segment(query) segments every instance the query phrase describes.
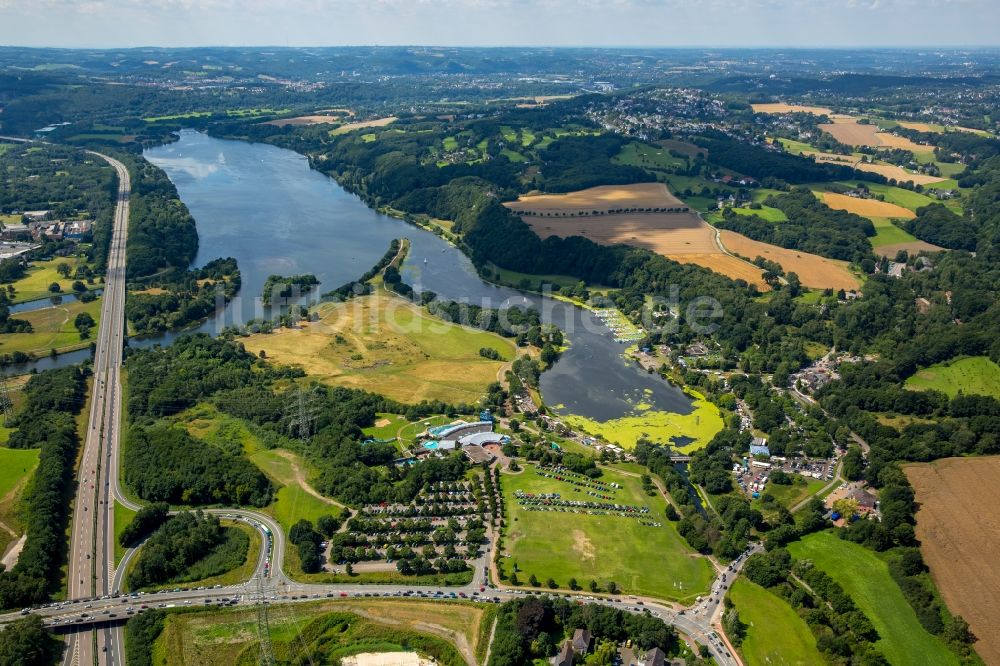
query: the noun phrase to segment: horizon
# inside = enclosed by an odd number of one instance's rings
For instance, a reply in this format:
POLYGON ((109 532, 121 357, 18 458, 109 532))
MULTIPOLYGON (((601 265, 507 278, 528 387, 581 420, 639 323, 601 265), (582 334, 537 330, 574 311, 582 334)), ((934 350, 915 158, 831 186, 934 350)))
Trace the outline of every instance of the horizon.
POLYGON ((78 49, 284 45, 288 47, 354 46, 434 44, 441 47, 690 48, 880 48, 987 48, 1000 46, 1000 35, 991 27, 1000 24, 1000 5, 989 0, 832 0, 823 4, 804 0, 695 0, 616 0, 612 2, 555 0, 426 0, 414 3, 397 0, 291 0, 279 9, 266 0, 251 0, 239 5, 230 0, 94 0, 83 4, 67 0, 41 0, 29 3, 12 0, 0 0, 0 43, 13 47, 56 48, 67 43, 78 49))

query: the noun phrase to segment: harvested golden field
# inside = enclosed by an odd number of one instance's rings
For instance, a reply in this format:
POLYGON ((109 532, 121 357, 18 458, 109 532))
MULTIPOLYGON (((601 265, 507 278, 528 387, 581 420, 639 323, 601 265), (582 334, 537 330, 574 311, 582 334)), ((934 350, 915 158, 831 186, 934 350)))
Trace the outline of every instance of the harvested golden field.
POLYGON ((696 264, 735 279, 742 279, 766 289, 760 268, 726 254, 716 245, 714 229, 692 213, 640 213, 564 218, 549 218, 527 217, 523 218, 541 238, 581 236, 604 245, 624 244, 645 248, 681 263, 696 264))
POLYGON ((272 120, 263 124, 278 126, 304 126, 320 124, 330 124, 340 122, 341 117, 333 115, 307 115, 296 117, 272 120))
POLYGON ((925 464, 905 465, 904 470, 915 491, 919 509, 916 515, 916 534, 921 543, 921 552, 948 608, 965 619, 979 640, 975 649, 987 664, 1000 664, 1000 570, 996 565, 996 554, 1000 549, 1000 514, 994 510, 1000 503, 1000 457, 980 457, 976 458, 948 458, 925 464))
POLYGON ((943 177, 909 172, 899 166, 886 164, 873 164, 861 163, 856 166, 860 170, 879 174, 889 179, 895 179, 898 183, 912 182, 916 185, 926 185, 940 182, 946 179, 943 177))
POLYGON ((927 123, 906 121, 898 121, 898 124, 902 127, 922 132, 933 133, 939 133, 940 131, 938 128, 927 123))
POLYGON ((922 146, 904 137, 899 137, 887 132, 879 132, 878 126, 874 124, 861 124, 857 122, 857 118, 846 116, 836 116, 831 123, 820 124, 819 128, 830 134, 841 143, 852 146, 865 146, 898 148, 915 152, 926 152, 933 149, 928 146, 922 146))
POLYGON ((600 186, 563 194, 544 194, 519 197, 517 201, 504 203, 508 208, 516 212, 529 212, 543 216, 550 214, 589 213, 596 210, 605 213, 610 210, 625 208, 676 208, 687 207, 684 203, 670 192, 664 183, 639 183, 628 185, 600 186))
POLYGON ((670 256, 669 258, 681 264, 694 264, 708 269, 733 279, 741 279, 751 284, 755 284, 760 291, 769 291, 770 287, 763 281, 761 269, 739 258, 720 252, 704 254, 686 254, 670 256))
POLYGON ((379 291, 341 304, 324 304, 319 308, 320 321, 300 324, 296 329, 283 328, 269 334, 256 334, 243 339, 244 346, 255 353, 263 351, 267 359, 280 364, 301 366, 306 373, 332 385, 366 389, 407 404, 428 400, 441 400, 453 404, 477 402, 485 393, 487 386, 496 380, 505 363, 513 359, 516 350, 512 341, 490 333, 444 322, 406 300, 379 291), (498 351, 503 361, 493 361, 480 355, 479 350, 487 347, 498 351))
POLYGON ((882 245, 872 249, 877 255, 888 257, 892 260, 900 250, 906 250, 910 255, 915 255, 921 252, 939 252, 945 249, 924 241, 917 240, 909 242, 882 245))
POLYGON ((755 113, 789 113, 793 112, 810 113, 816 115, 830 115, 833 113, 831 109, 823 107, 801 105, 781 103, 765 103, 761 104, 751 104, 752 108, 755 113))
POLYGON ((392 116, 384 118, 366 121, 362 121, 345 124, 333 130, 330 134, 338 135, 350 132, 355 130, 376 127, 382 127, 388 125, 397 120, 397 117, 392 116))
POLYGON ((732 252, 751 259, 760 256, 779 263, 786 272, 796 272, 802 285, 810 288, 855 290, 860 288, 860 281, 847 269, 847 262, 838 261, 796 250, 787 249, 754 240, 735 232, 723 230, 721 234, 723 245, 732 252))
POLYGON ((863 216, 868 217, 898 218, 911 219, 915 217, 915 213, 898 205, 874 199, 863 199, 825 191, 822 198, 824 203, 832 209, 843 210, 863 216))

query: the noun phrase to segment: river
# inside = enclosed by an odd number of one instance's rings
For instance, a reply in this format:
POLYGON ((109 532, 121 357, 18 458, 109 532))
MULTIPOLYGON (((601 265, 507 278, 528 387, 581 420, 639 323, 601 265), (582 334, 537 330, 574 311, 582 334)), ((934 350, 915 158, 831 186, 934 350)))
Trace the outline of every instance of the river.
MULTIPOLYGON (((186 129, 177 142, 146 150, 145 157, 166 172, 197 222, 200 246, 195 263, 200 266, 217 257, 236 257, 242 273, 242 293, 215 316, 193 330, 216 334, 224 327, 269 314, 258 298, 268 274, 313 273, 321 280, 321 290, 330 290, 361 275, 382 256, 393 238, 410 238, 411 248, 402 271, 405 280, 418 291, 432 290, 442 298, 491 307, 532 306, 539 309, 545 322, 557 324, 566 333, 571 344, 552 369, 542 374, 540 390, 546 403, 561 413, 571 413, 604 422, 633 413, 640 402, 651 410, 687 414, 693 410, 690 400, 679 390, 622 358, 623 346, 613 341, 608 330, 592 312, 555 299, 523 293, 484 282, 464 254, 434 234, 373 210, 330 178, 310 168, 304 155, 269 145, 218 139, 186 129)), ((133 341, 129 344, 169 343, 177 333, 150 340, 133 341)))

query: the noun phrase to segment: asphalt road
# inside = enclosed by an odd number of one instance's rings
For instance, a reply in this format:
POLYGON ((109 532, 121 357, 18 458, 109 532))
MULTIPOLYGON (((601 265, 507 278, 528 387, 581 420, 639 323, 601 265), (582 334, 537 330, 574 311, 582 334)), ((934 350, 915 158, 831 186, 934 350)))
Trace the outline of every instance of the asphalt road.
MULTIPOLYGON (((99 153, 92 153, 108 162, 116 170, 119 182, 118 199, 115 210, 94 363, 94 381, 89 422, 79 469, 73 516, 68 574, 69 598, 101 596, 108 593, 113 565, 113 504, 110 500, 109 464, 112 452, 118 449, 121 398, 119 379, 124 338, 125 249, 129 211, 130 178, 127 170, 121 162, 99 153)), ((88 632, 71 635, 65 660, 66 664, 95 664, 97 651, 102 653, 112 638, 109 631, 101 631, 95 636, 88 632)))

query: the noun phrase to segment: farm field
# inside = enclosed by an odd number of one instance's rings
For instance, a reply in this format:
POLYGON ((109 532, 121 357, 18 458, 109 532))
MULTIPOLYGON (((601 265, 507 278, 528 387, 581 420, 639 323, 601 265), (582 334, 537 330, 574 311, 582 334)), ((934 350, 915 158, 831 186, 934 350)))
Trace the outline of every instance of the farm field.
POLYGON ((341 121, 342 116, 317 114, 315 115, 307 115, 273 120, 265 122, 264 124, 277 126, 281 127, 286 126, 305 126, 321 124, 328 124, 337 123, 341 121))
MULTIPOLYGON (((70 267, 71 273, 78 267, 84 265, 85 261, 77 257, 60 257, 55 259, 34 261, 30 265, 25 276, 12 283, 16 291, 13 302, 17 303, 45 298, 54 295, 48 288, 53 283, 59 283, 62 293, 72 293, 73 278, 63 278, 56 270, 57 265, 64 263, 70 267)), ((92 290, 97 285, 88 285, 92 290)))
POLYGON ((833 533, 828 531, 811 534, 787 546, 794 558, 810 560, 835 580, 871 620, 880 637, 876 644, 891 664, 913 664, 958 665, 958 659, 941 640, 927 632, 920 624, 914 611, 889 573, 887 564, 873 552, 857 544, 843 540, 833 533))
POLYGON ((627 208, 685 207, 684 203, 670 192, 664 183, 638 183, 627 185, 600 186, 563 194, 543 194, 524 196, 515 201, 504 203, 508 208, 515 212, 529 211, 543 216, 549 213, 556 214, 599 211, 606 212, 613 209, 627 208))
POLYGON ((891 241, 896 239, 892 236, 883 236, 880 240, 878 234, 873 239, 873 248, 877 255, 888 257, 891 259, 901 250, 905 250, 912 255, 922 252, 926 252, 930 253, 942 251, 942 248, 920 240, 901 242, 889 242, 882 245, 882 241, 888 240, 891 241), (880 244, 874 244, 877 239, 880 244))
POLYGON ((708 150, 691 143, 675 139, 663 139, 655 143, 660 146, 668 150, 672 150, 690 157, 696 157, 699 153, 703 155, 708 155, 708 150))
POLYGON ((889 179, 893 179, 902 183, 910 181, 915 184, 926 185, 945 182, 945 177, 910 172, 896 165, 880 163, 876 164, 859 161, 861 155, 856 153, 849 156, 832 153, 817 152, 809 146, 807 149, 802 151, 802 155, 812 157, 816 162, 841 164, 854 167, 858 170, 882 175, 889 179))
POLYGON ((505 362, 486 359, 478 354, 481 348, 492 347, 507 361, 513 359, 516 350, 513 342, 490 333, 458 326, 438 319, 403 299, 379 292, 341 304, 330 304, 319 308, 320 322, 304 323, 298 328, 251 336, 243 341, 249 349, 265 351, 269 359, 280 364, 299 365, 310 375, 330 384, 366 389, 405 403, 416 403, 422 400, 440 400, 454 404, 476 402, 485 392, 487 386, 496 379, 505 362))
POLYGON ((907 388, 919 390, 938 390, 953 398, 961 391, 967 394, 985 395, 1000 398, 1000 367, 986 356, 975 356, 941 363, 919 370, 905 382, 907 388))
POLYGON ((787 602, 767 590, 744 578, 738 578, 733 584, 728 594, 739 613, 740 620, 748 626, 747 633, 739 650, 746 666, 765 666, 796 665, 807 666, 823 663, 824 659, 817 648, 815 638, 808 626, 787 602))
POLYGON ((741 215, 755 215, 771 222, 782 222, 788 219, 786 214, 781 209, 763 206, 757 209, 734 207, 730 209, 736 214, 741 215))
POLYGON ((793 112, 810 113, 816 115, 830 115, 834 112, 829 108, 823 107, 781 103, 762 103, 760 104, 752 104, 751 107, 755 113, 789 113, 793 112))
POLYGON ((753 240, 735 232, 723 230, 721 236, 723 245, 731 251, 751 259, 761 256, 780 264, 786 272, 796 272, 805 287, 825 289, 826 288, 851 290, 860 288, 860 282, 848 269, 846 263, 795 250, 783 248, 753 240))
MULTIPOLYGON (((308 650, 302 657, 303 661, 322 663, 337 663, 340 659, 357 653, 411 650, 431 642, 439 649, 438 662, 449 666, 466 662, 473 663, 485 656, 487 637, 496 609, 467 603, 427 602, 386 599, 346 599, 273 607, 269 615, 271 634, 276 653, 292 655, 308 650), (333 620, 347 620, 346 624, 335 621, 325 633, 322 623, 324 616, 333 620), (301 641, 307 635, 317 642, 306 646, 301 641), (313 651, 322 648, 322 655, 313 651)), ((256 619, 239 608, 167 614, 163 631, 152 647, 153 665, 190 666, 212 666, 240 663, 240 654, 252 650, 252 660, 256 660, 256 619)))
MULTIPOLYGON (((680 263, 696 264, 735 279, 743 279, 763 289, 767 288, 759 268, 721 251, 715 240, 715 230, 693 213, 624 213, 596 216, 562 217, 526 216, 522 218, 541 238, 582 236, 600 244, 612 245, 621 243, 648 249, 680 263)), ((655 183, 620 187, 601 187, 565 195, 538 195, 507 204, 513 210, 527 210, 544 215, 549 213, 603 211, 620 207, 673 207, 686 205, 669 193, 664 184, 655 183)))
POLYGON ((36 355, 49 353, 51 349, 61 350, 84 347, 90 344, 96 333, 100 321, 101 297, 89 303, 74 301, 61 305, 20 313, 15 317, 29 321, 32 325, 33 331, 29 333, 8 333, 0 335, 0 353, 10 353, 18 351, 36 355), (95 322, 90 338, 82 340, 74 322, 77 315, 84 312, 89 313, 95 322))
POLYGON ((829 207, 836 210, 843 210, 863 216, 868 217, 900 218, 911 219, 915 217, 914 212, 899 205, 874 199, 863 199, 825 191, 822 195, 823 202, 829 207))
POLYGON ((594 579, 602 589, 612 580, 625 592, 664 599, 690 600, 706 591, 712 579, 713 570, 708 560, 692 551, 677 531, 675 525, 664 518, 666 503, 660 495, 648 496, 643 492, 638 478, 606 469, 601 481, 619 483, 623 488, 614 494, 614 503, 649 507, 648 520, 662 523, 661 527, 643 526, 639 520, 619 516, 551 511, 530 511, 516 502, 515 493, 558 493, 565 500, 594 500, 586 492, 571 483, 541 476, 535 472, 535 465, 525 465, 523 471, 516 474, 505 473, 502 478, 504 499, 510 516, 504 536, 504 553, 511 555, 500 560, 508 576, 516 563, 518 580, 525 582, 533 575, 544 584, 550 576, 562 588, 567 588, 569 579, 573 577, 584 590, 594 579))
POLYGON ((919 509, 916 515, 916 533, 921 542, 921 551, 930 569, 931 575, 950 611, 963 617, 979 640, 974 647, 986 663, 1000 663, 1000 633, 997 626, 1000 613, 1000 582, 994 555, 1000 547, 1000 518, 986 507, 994 507, 1000 499, 1000 456, 974 458, 947 458, 928 463, 905 465, 904 470, 915 491, 919 509))
POLYGON ((880 132, 877 124, 860 124, 857 118, 846 116, 835 116, 832 123, 824 123, 817 126, 831 135, 841 143, 852 146, 864 146, 898 148, 918 153, 932 151, 932 147, 919 145, 907 138, 894 135, 888 132, 880 132))
POLYGON ((670 441, 674 437, 691 439, 687 444, 674 446, 680 452, 689 453, 705 446, 724 426, 722 417, 717 407, 692 390, 694 411, 685 415, 660 411, 642 410, 639 405, 633 414, 605 422, 601 422, 576 415, 562 415, 563 419, 573 427, 628 449, 634 448, 639 438, 645 435, 656 441, 670 441))
POLYGON ((187 411, 179 417, 191 435, 210 444, 226 448, 238 445, 249 460, 268 476, 278 488, 274 501, 263 510, 276 519, 286 531, 300 519, 305 519, 315 522, 322 515, 339 515, 343 505, 320 494, 311 486, 310 481, 315 475, 315 470, 305 459, 289 450, 280 448, 265 448, 262 442, 241 420, 219 412, 211 404, 201 404, 187 411))
POLYGON ((355 130, 376 127, 384 127, 396 121, 396 117, 393 116, 384 118, 365 121, 361 121, 344 124, 330 131, 331 135, 338 135, 347 133, 355 130))
MULTIPOLYGON (((894 223, 891 218, 873 216, 869 217, 876 229, 876 235, 868 239, 877 253, 885 254, 880 248, 887 246, 893 246, 913 244, 915 248, 919 245, 933 247, 931 244, 919 240, 894 223)), ((891 259, 895 253, 888 255, 891 259)))

